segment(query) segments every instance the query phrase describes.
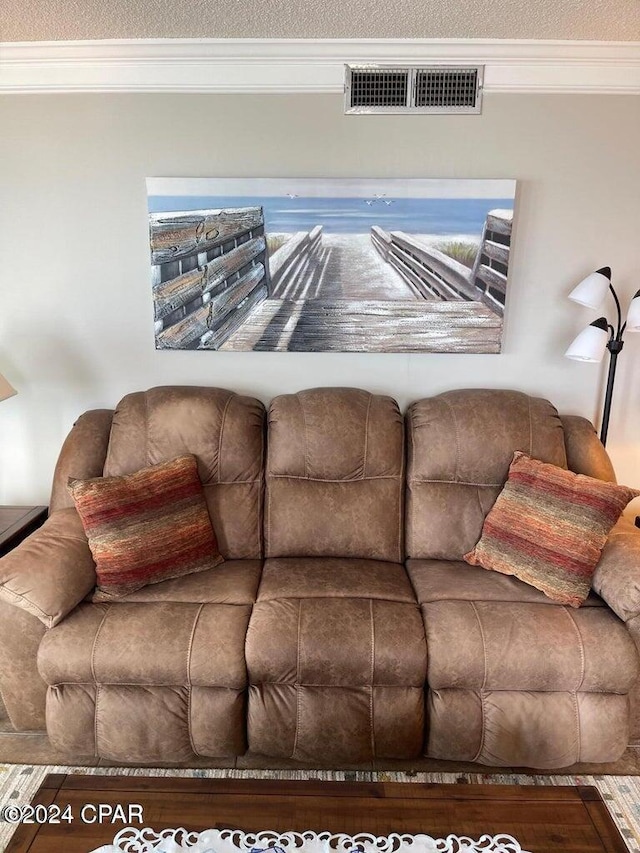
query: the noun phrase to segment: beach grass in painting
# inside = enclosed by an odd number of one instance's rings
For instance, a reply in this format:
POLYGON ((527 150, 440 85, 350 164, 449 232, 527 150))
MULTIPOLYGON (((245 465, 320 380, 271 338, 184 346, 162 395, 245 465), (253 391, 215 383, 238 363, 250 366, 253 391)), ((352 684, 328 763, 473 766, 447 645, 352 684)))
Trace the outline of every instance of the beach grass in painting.
POLYGON ((152 283, 156 345, 160 349, 287 351, 421 352, 499 352, 507 291, 515 186, 515 181, 249 179, 148 179, 152 283))

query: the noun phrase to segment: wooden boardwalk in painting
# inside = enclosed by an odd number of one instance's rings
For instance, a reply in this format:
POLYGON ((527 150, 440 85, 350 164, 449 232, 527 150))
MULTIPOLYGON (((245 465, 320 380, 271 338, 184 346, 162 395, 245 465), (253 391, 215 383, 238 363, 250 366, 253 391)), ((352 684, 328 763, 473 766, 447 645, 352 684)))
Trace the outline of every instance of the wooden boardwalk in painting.
MULTIPOLYGON (((479 302, 441 302, 433 295, 415 290, 375 249, 370 235, 323 234, 311 251, 297 253, 295 261, 272 275, 272 290, 269 297, 257 305, 243 323, 219 348, 224 351, 416 352, 499 352, 502 322, 497 315, 479 302)), ((301 242, 309 235, 300 235, 301 242)))
POLYGON ((220 351, 247 351, 414 352, 418 351, 470 353, 477 352, 499 353, 502 322, 500 317, 480 303, 336 299, 289 300, 269 298, 259 304, 239 329, 220 346, 220 351))
POLYGON ((271 297, 283 299, 330 299, 343 298, 369 300, 413 300, 417 298, 415 293, 392 266, 386 262, 374 248, 370 234, 323 234, 317 250, 300 258, 299 263, 288 268, 284 274, 272 279, 271 297))
MULTIPOLYGON (((224 351, 413 352, 419 351, 468 353, 477 352, 500 352, 501 318, 482 303, 460 300, 443 303, 433 294, 412 285, 375 248, 370 235, 323 234, 310 251, 298 251, 295 260, 272 275, 272 289, 269 297, 257 305, 243 323, 219 348, 224 351)), ((298 238, 303 243, 308 234, 298 238)))

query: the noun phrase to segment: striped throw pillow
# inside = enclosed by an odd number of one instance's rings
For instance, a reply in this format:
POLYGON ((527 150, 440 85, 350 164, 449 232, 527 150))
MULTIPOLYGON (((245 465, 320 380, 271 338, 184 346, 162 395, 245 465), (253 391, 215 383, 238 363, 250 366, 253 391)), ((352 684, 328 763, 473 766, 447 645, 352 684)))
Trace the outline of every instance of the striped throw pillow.
POLYGON ((121 597, 150 584, 213 568, 223 561, 212 526, 194 456, 185 455, 128 475, 87 479, 69 479, 69 487, 81 519, 96 566, 97 589, 93 600, 108 600, 121 597))
POLYGON ((640 493, 636 490, 579 474, 533 459, 521 452, 516 452, 511 463, 507 482, 485 520, 479 542, 464 558, 470 564, 516 577, 541 591, 552 600, 578 608, 589 594, 592 577, 608 535, 629 502, 640 493))

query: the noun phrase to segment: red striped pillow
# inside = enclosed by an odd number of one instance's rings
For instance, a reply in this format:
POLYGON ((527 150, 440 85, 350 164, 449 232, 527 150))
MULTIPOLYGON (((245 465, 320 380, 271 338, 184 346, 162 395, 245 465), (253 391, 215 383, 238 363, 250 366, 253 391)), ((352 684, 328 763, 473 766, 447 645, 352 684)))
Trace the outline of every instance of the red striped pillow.
POLYGON ((479 542, 464 558, 468 563, 516 577, 541 591, 555 601, 578 608, 589 594, 592 576, 609 533, 630 500, 640 494, 637 490, 571 472, 553 465, 538 461, 521 452, 516 452, 511 463, 507 482, 485 520, 479 542))
POLYGON ((194 456, 185 455, 128 475, 87 479, 69 479, 69 487, 84 527, 96 566, 97 587, 93 600, 106 600, 120 597, 150 584, 213 568, 223 561, 212 526, 194 456))

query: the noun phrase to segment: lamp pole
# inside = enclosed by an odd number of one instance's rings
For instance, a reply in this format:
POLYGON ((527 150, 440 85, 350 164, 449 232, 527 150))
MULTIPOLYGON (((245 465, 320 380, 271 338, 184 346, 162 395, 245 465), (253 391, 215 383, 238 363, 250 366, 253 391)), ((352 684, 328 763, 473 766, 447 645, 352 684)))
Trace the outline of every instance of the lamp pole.
POLYGON ((611 267, 602 267, 589 275, 577 284, 568 296, 577 303, 595 310, 601 305, 609 291, 613 297, 617 313, 617 325, 615 329, 605 316, 599 317, 582 330, 570 345, 565 354, 566 357, 580 361, 593 362, 601 362, 604 356, 605 348, 609 350, 610 358, 605 396, 602 415, 600 440, 605 446, 607 437, 618 355, 623 350, 623 337, 626 330, 630 332, 640 332, 640 289, 632 297, 627 313, 626 322, 622 323, 622 313, 619 299, 611 281, 611 267))
POLYGON ((610 353, 610 359, 607 382, 603 411, 600 439, 603 445, 606 446, 610 413, 617 362, 617 357, 623 347, 623 341, 612 337, 607 345, 610 353))
POLYGON ((624 333, 626 325, 622 323, 622 315, 620 303, 618 297, 610 281, 609 288, 613 296, 616 305, 617 315, 617 330, 611 325, 607 323, 610 333, 610 337, 607 346, 610 354, 610 358, 605 396, 603 410, 600 439, 603 445, 606 446, 610 414, 617 363, 617 358, 623 347, 624 343, 622 337, 624 333))

